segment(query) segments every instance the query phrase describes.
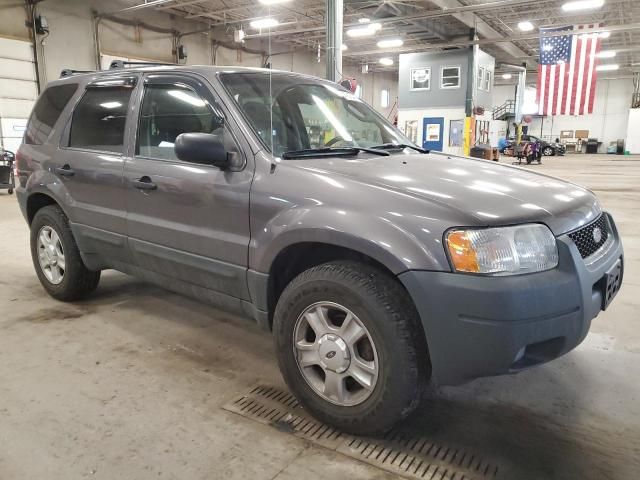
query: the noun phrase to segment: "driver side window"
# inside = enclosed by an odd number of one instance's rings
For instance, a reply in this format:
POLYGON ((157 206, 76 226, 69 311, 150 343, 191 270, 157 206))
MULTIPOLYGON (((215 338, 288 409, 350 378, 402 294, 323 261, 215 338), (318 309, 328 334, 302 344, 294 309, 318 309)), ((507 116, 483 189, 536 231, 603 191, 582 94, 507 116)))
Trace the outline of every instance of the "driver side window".
POLYGON ((210 103, 190 88, 180 85, 152 85, 145 87, 139 122, 136 150, 136 154, 140 156, 170 160, 176 160, 174 149, 175 140, 180 134, 193 132, 206 133, 221 133, 224 123, 222 115, 215 112, 210 103))

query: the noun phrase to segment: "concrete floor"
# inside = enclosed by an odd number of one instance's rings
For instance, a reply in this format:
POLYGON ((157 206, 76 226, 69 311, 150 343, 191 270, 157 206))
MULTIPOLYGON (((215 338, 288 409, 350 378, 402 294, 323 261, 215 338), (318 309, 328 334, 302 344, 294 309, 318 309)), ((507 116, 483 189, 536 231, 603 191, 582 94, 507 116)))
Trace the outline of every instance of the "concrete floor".
MULTIPOLYGON (((0 480, 100 478, 253 479, 333 478, 368 479, 396 478, 387 473, 222 410, 221 406, 258 382, 281 385, 270 338, 251 323, 112 271, 105 273, 99 290, 90 300, 74 304, 57 303, 44 293, 33 271, 28 246, 28 231, 13 196, 0 192, 0 236, 5 253, 0 283, 0 480)), ((416 432, 471 449, 512 466, 516 479, 640 479, 640 222, 640 157, 576 156, 545 159, 545 164, 528 168, 574 181, 595 190, 605 207, 612 212, 623 235, 626 257, 625 284, 614 304, 594 321, 590 335, 578 349, 557 361, 516 376, 478 380, 465 386, 443 389, 428 400, 412 427, 416 432)))

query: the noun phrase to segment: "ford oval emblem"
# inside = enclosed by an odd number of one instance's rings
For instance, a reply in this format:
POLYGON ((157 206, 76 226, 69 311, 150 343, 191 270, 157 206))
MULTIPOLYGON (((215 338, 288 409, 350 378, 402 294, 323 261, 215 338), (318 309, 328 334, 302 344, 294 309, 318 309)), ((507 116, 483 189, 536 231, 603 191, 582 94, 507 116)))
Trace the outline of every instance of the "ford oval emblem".
POLYGON ((599 227, 595 227, 592 232, 593 239, 596 244, 598 244, 601 242, 602 238, 602 231, 599 227))

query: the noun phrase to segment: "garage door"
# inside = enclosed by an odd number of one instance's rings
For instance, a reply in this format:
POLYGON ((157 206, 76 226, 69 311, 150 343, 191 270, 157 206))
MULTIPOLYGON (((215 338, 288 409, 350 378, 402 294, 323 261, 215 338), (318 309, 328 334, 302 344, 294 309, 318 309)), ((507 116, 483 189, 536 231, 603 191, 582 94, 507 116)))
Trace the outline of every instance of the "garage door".
POLYGON ((2 147, 15 152, 21 141, 28 117, 38 94, 32 46, 31 42, 0 37, 0 141, 2 147))

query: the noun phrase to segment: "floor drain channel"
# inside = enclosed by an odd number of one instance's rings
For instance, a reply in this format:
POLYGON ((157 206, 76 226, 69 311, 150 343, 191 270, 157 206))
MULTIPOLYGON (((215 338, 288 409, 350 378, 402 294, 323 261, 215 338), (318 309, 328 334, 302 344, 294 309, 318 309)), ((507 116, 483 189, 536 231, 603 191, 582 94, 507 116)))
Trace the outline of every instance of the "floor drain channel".
POLYGON ((385 470, 411 478, 434 480, 489 480, 498 478, 498 466, 464 449, 433 442, 427 437, 408 435, 399 430, 390 432, 382 438, 372 439, 347 435, 312 418, 303 410, 293 395, 277 387, 259 385, 223 407, 224 409, 268 425, 306 440, 385 470))

